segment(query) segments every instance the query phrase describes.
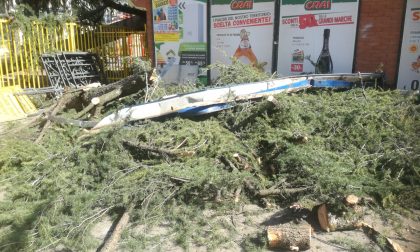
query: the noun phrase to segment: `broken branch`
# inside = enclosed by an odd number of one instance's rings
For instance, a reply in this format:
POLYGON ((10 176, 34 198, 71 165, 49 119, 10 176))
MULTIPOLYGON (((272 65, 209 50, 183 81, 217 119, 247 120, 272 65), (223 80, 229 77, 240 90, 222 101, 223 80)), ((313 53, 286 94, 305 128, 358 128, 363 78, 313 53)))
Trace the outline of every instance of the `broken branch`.
POLYGON ((299 188, 285 188, 267 189, 261 190, 256 194, 261 197, 266 197, 276 195, 280 195, 284 193, 289 194, 293 194, 302 192, 306 191, 311 188, 309 187, 303 187, 299 188))
POLYGON ((129 141, 123 141, 123 145, 129 148, 133 148, 155 153, 161 155, 165 155, 171 157, 184 157, 191 156, 195 153, 186 151, 186 152, 161 148, 159 148, 151 146, 138 143, 134 143, 129 141))
POLYGON ((121 216, 117 224, 109 237, 100 249, 97 250, 100 252, 105 252, 116 251, 118 242, 119 242, 122 233, 124 229, 127 225, 129 221, 131 213, 132 212, 134 208, 134 204, 130 204, 130 205, 124 212, 121 216))

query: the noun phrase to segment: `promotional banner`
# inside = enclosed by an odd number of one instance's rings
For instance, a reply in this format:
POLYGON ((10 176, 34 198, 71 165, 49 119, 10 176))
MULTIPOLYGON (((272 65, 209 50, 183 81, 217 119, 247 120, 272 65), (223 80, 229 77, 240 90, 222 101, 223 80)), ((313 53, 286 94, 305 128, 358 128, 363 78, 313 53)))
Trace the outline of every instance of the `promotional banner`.
POLYGON ((408 0, 406 10, 403 37, 401 49, 401 53, 399 67, 398 81, 397 88, 405 90, 420 90, 420 21, 420 0, 408 0))
MULTIPOLYGON (((211 63, 217 63, 232 64, 232 56, 246 64, 250 64, 271 73, 272 61, 273 37, 274 7, 274 1, 270 0, 213 0, 211 7, 211 63)), ((212 79, 217 74, 212 73, 212 79)))
POLYGON ((358 14, 358 0, 325 0, 321 1, 305 0, 281 0, 280 9, 280 22, 278 58, 278 67, 277 72, 282 75, 296 75, 304 73, 315 73, 319 74, 336 73, 349 73, 352 71, 358 14))
POLYGON ((207 50, 207 14, 206 0, 152 0, 153 8, 153 21, 157 72, 166 84, 176 83, 177 84, 190 82, 194 82, 198 79, 203 82, 206 82, 206 71, 201 69, 206 66, 207 50))

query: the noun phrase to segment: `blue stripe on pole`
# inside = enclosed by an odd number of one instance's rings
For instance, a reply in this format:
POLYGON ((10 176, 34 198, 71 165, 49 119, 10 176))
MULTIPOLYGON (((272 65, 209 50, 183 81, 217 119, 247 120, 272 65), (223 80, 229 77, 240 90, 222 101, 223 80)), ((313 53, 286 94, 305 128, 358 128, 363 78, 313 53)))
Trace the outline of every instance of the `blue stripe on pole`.
POLYGON ((337 80, 315 80, 313 86, 313 87, 318 88, 350 88, 354 85, 353 84, 352 82, 337 80))
POLYGON ((192 107, 186 108, 179 111, 177 112, 179 113, 188 116, 195 116, 212 113, 223 110, 233 107, 233 105, 232 104, 222 103, 223 104, 209 105, 208 106, 192 107))
MULTIPOLYGON (((288 85, 281 86, 257 92, 257 94, 266 93, 276 91, 289 89, 306 88, 312 87, 319 88, 351 88, 354 84, 351 82, 336 80, 313 80, 313 85, 311 85, 311 80, 304 80, 288 85)), ((191 107, 180 110, 178 113, 187 116, 197 116, 217 112, 223 110, 228 109, 234 106, 233 104, 223 103, 219 104, 205 106, 195 107, 191 107)))

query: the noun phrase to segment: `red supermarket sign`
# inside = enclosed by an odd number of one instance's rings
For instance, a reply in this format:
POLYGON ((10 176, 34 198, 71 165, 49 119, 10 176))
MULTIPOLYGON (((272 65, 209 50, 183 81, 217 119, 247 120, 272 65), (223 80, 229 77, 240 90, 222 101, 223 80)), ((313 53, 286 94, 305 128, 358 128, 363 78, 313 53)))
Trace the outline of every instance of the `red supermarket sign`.
POLYGON ((412 20, 415 21, 420 21, 420 10, 416 11, 413 11, 412 14, 412 20))
POLYGON ((330 10, 331 8, 331 0, 316 1, 312 0, 307 0, 304 5, 306 11, 307 10, 330 10))
POLYGON ((232 0, 230 6, 231 10, 246 10, 253 9, 253 0, 232 0))

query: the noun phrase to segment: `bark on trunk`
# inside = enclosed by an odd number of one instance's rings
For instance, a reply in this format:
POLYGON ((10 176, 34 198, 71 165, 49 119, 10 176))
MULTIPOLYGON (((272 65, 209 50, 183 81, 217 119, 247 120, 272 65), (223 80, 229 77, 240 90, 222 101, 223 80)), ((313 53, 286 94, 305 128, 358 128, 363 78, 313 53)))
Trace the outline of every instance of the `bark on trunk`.
POLYGON ((95 109, 93 115, 97 118, 100 114, 105 104, 121 97, 129 95, 138 92, 142 87, 140 82, 138 76, 132 75, 128 77, 114 83, 85 91, 82 96, 82 100, 81 102, 85 104, 89 102, 87 106, 76 115, 76 118, 81 118, 93 109, 95 109))
POLYGON ((132 75, 113 83, 96 88, 87 90, 83 95, 83 100, 86 101, 90 102, 94 97, 98 97, 117 89, 121 89, 121 96, 125 96, 139 91, 144 85, 145 84, 142 84, 139 77, 135 75, 132 75))
POLYGON ((120 97, 122 93, 122 87, 119 87, 115 89, 98 97, 95 97, 91 99, 91 101, 88 106, 87 106, 81 111, 76 115, 76 118, 81 118, 94 108, 95 108, 95 116, 99 115, 102 109, 105 104, 116 99, 120 97))
POLYGON ((130 215, 135 205, 131 204, 126 210, 121 217, 118 222, 113 231, 109 237, 100 249, 97 250, 100 252, 110 252, 115 251, 117 250, 117 246, 120 239, 122 233, 124 229, 127 225, 129 221, 130 217, 130 215))
POLYGON ((311 226, 308 224, 301 224, 297 225, 288 223, 287 224, 283 224, 276 226, 271 226, 267 228, 268 247, 271 249, 301 250, 306 250, 310 248, 311 238, 311 226))

